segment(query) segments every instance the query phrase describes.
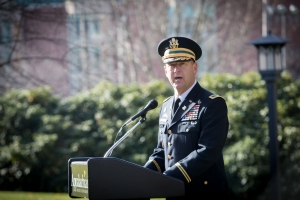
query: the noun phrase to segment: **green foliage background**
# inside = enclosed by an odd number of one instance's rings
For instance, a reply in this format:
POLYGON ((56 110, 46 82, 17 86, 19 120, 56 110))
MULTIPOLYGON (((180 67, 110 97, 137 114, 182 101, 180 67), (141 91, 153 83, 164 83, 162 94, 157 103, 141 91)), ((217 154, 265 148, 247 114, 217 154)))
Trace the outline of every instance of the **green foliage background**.
MULTIPOLYGON (((159 103, 158 107, 147 114, 147 120, 142 124, 114 150, 112 156, 120 158, 140 165, 144 164, 156 144, 159 108, 163 100, 174 93, 167 82, 160 81, 153 81, 144 85, 133 84, 119 85, 107 82, 102 82, 90 91, 86 92, 64 99, 54 96, 47 87, 30 90, 16 90, 10 91, 0 98, 0 190, 9 190, 67 192, 67 160, 72 157, 102 157, 115 140, 116 134, 125 121, 142 108, 152 99, 156 99, 159 103)), ((269 188, 268 113, 265 82, 261 80, 258 73, 248 73, 241 76, 236 76, 228 74, 208 74, 202 77, 199 81, 203 87, 225 97, 229 111, 230 129, 224 152, 225 163, 233 199, 266 199, 269 192, 269 188)), ((293 81, 289 73, 283 72, 281 78, 277 84, 278 132, 279 136, 281 184, 282 198, 295 199, 300 196, 300 187, 299 183, 300 175, 300 81, 293 81)), ((123 130, 123 134, 128 130, 123 130)))

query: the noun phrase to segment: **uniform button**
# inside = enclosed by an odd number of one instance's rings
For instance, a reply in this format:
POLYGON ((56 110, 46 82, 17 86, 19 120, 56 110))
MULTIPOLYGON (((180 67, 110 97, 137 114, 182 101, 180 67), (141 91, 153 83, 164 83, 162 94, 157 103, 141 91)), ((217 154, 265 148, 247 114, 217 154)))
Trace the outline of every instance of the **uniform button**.
POLYGON ((186 132, 189 132, 189 129, 186 129, 186 132))
POLYGON ((171 134, 173 132, 170 130, 168 130, 168 134, 171 134))
POLYGON ((168 142, 168 146, 171 146, 172 145, 171 142, 168 142))
POLYGON ((204 181, 204 184, 207 185, 209 183, 206 181, 204 181))
POLYGON ((168 155, 168 159, 172 159, 172 156, 170 155, 168 155))

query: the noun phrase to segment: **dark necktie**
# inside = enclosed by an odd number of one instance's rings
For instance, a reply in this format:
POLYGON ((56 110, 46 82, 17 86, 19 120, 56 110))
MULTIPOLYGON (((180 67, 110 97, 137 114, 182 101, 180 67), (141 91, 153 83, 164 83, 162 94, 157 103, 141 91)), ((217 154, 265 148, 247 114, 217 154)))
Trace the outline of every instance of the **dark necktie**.
POLYGON ((180 98, 177 98, 174 104, 172 115, 173 113, 173 117, 175 113, 179 106, 180 100, 180 98))

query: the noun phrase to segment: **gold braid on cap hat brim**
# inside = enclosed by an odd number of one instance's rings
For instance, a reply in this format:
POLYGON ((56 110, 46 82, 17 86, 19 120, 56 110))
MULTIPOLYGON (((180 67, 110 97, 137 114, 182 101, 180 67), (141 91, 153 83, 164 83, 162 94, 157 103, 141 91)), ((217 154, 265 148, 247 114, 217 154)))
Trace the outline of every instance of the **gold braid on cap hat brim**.
POLYGON ((194 52, 188 49, 184 48, 172 48, 174 49, 169 49, 165 51, 164 56, 163 55, 162 59, 165 63, 168 60, 187 60, 191 59, 195 60, 195 56, 194 52))
POLYGON ((163 60, 163 63, 168 64, 166 63, 174 62, 187 61, 192 59, 193 58, 183 57, 177 57, 175 58, 170 58, 163 60))

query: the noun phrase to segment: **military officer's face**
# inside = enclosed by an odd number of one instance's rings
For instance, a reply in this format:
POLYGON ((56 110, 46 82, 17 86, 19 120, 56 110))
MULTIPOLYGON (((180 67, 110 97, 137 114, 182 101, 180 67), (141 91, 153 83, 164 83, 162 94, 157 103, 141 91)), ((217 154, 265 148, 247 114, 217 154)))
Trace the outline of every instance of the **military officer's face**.
POLYGON ((186 90, 193 85, 197 71, 198 68, 197 63, 192 60, 188 61, 184 61, 174 62, 164 65, 164 69, 166 76, 174 89, 177 93, 177 95, 179 95, 183 94, 186 90))

